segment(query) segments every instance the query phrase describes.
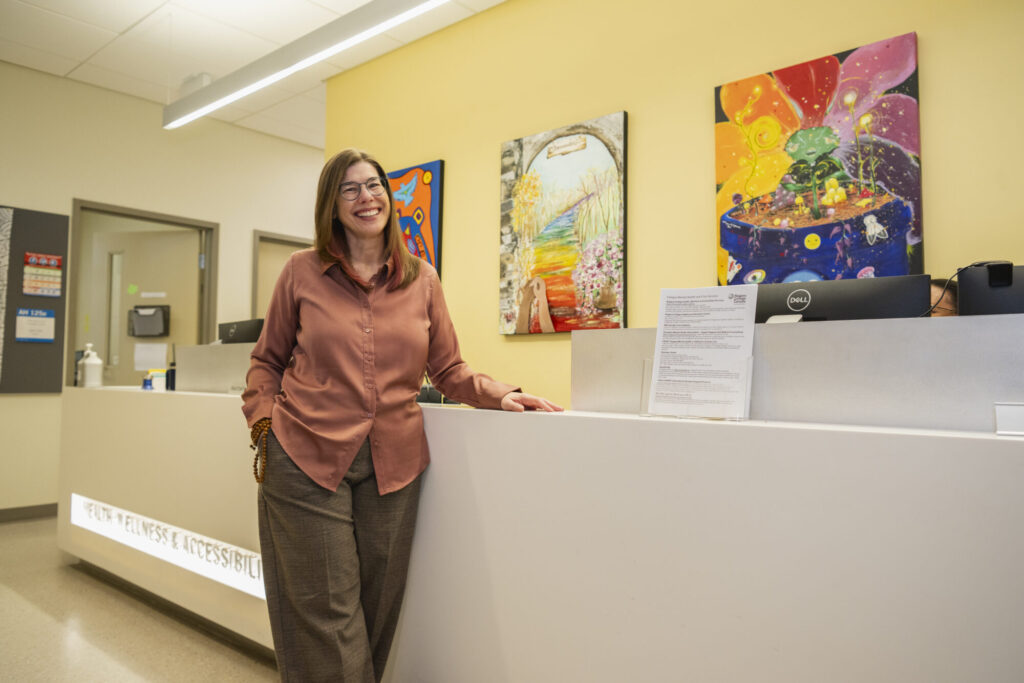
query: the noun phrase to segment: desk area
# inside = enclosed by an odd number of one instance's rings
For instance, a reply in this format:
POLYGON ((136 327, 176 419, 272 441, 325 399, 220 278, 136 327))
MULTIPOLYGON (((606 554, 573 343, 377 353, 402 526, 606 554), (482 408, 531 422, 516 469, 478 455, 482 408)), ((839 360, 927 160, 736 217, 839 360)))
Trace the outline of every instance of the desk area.
POLYGON ((425 482, 406 604, 392 660, 392 681, 466 682, 663 681, 793 682, 798 681, 1016 681, 1024 669, 1024 441, 976 433, 757 422, 709 422, 588 413, 514 415, 427 407, 427 431, 434 459, 425 482))
MULTIPOLYGON (((587 411, 560 414, 516 414, 425 404, 424 415, 433 461, 425 477, 405 603, 386 681, 404 683, 695 681, 761 682, 828 681, 1020 681, 1024 656, 1024 440, 981 431, 766 420, 739 422, 687 420, 587 411)), ((258 551, 251 453, 237 395, 70 389, 64 392, 59 527, 60 548, 268 647, 271 642, 263 600, 69 524, 67 505, 73 493, 246 549, 258 551)))

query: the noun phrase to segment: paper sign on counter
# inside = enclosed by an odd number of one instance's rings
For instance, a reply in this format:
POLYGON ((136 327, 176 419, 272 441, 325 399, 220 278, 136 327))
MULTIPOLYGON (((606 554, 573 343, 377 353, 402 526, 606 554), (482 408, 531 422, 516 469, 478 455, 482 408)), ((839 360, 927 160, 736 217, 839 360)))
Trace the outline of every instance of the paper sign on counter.
POLYGON ((754 319, 757 291, 756 284, 692 289, 662 289, 653 370, 649 400, 650 414, 689 417, 744 419, 749 415, 754 319))

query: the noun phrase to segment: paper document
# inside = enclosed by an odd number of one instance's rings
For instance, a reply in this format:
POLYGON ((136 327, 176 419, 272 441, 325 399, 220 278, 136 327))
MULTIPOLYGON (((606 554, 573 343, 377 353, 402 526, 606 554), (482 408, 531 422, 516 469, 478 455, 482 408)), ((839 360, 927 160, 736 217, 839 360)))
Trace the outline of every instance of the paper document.
POLYGON ((167 365, 167 353, 168 345, 165 343, 142 343, 136 342, 134 349, 134 369, 137 371, 144 371, 155 368, 165 368, 167 365))
POLYGON ((16 312, 15 340, 19 342, 55 342, 55 311, 46 309, 40 309, 18 308, 16 312))
POLYGON ((653 370, 649 400, 650 414, 690 417, 745 419, 749 414, 753 337, 757 290, 756 284, 692 289, 662 289, 653 370))

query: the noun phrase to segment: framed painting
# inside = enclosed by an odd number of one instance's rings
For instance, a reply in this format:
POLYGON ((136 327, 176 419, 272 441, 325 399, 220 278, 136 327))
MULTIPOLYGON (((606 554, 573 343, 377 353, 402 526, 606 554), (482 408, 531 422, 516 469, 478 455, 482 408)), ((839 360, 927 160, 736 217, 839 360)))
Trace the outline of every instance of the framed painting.
POLYGON ((814 281, 923 273, 923 247, 916 33, 910 33, 716 87, 716 209, 718 221, 718 284, 814 281))
POLYGON ((441 247, 441 228, 444 160, 436 160, 388 173, 388 177, 405 244, 410 253, 427 261, 440 273, 441 247))
POLYGON ((575 330, 625 327, 625 209, 626 111, 617 113, 506 142, 501 149, 501 188, 499 330, 501 334, 527 334, 565 332, 575 330))

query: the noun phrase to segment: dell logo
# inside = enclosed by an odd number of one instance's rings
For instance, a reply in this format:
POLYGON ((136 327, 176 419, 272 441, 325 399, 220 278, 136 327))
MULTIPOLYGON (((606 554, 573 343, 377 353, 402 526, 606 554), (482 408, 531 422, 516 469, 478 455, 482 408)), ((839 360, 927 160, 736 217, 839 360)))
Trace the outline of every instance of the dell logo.
POLYGON ((805 289, 797 289, 790 293, 786 301, 787 307, 794 312, 799 312, 804 310, 809 306, 811 299, 810 293, 805 289))

